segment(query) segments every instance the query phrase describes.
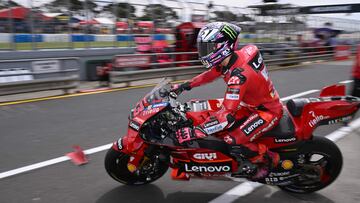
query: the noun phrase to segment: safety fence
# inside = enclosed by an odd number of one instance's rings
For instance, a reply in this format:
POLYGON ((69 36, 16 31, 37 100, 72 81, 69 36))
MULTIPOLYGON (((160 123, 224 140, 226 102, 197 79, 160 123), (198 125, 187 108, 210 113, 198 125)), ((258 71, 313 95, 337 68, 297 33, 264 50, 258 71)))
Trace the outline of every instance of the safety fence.
MULTIPOLYGON (((116 59, 120 60, 127 57, 127 64, 136 63, 132 65, 139 70, 121 71, 110 71, 110 80, 111 84, 122 83, 128 85, 133 81, 144 80, 165 77, 169 77, 175 79, 179 76, 186 76, 199 74, 204 71, 204 67, 200 64, 199 60, 187 60, 159 63, 148 63, 144 62, 138 63, 139 59, 137 57, 141 55, 117 55, 114 60, 114 68, 122 68, 122 65, 116 64, 116 59), (156 69, 143 69, 146 68, 156 67, 156 69), (157 68, 162 66, 166 68, 157 68), (128 59, 131 57, 133 61, 128 59)), ((273 49, 260 49, 261 52, 267 54, 264 61, 270 71, 276 66, 292 65, 304 62, 312 62, 320 60, 344 60, 349 59, 350 56, 356 52, 356 46, 348 46, 333 46, 311 47, 293 47, 273 49), (272 54, 268 53, 270 50, 272 54)), ((163 53, 159 54, 142 54, 141 57, 151 56, 168 55, 167 53, 163 53)), ((193 52, 189 53, 179 53, 182 55, 186 54, 193 56, 197 52, 193 52)), ((192 56, 187 58, 193 58, 192 56)))
POLYGON ((114 0, 86 0, 82 1, 64 0, 49 0, 45 1, 31 0, 22 1, 2 0, 0 4, 0 50, 26 50, 39 49, 117 47, 131 47, 135 46, 132 39, 134 35, 142 34, 155 35, 165 35, 177 36, 180 25, 186 22, 203 22, 225 21, 239 25, 243 31, 241 42, 248 43, 268 42, 275 43, 287 41, 308 40, 314 40, 314 29, 323 27, 327 23, 332 24, 332 28, 342 32, 336 37, 343 43, 357 43, 360 39, 360 32, 359 21, 355 20, 323 17, 295 13, 291 15, 279 16, 275 15, 265 16, 254 7, 248 7, 251 3, 242 2, 237 5, 227 5, 223 2, 201 1, 166 0, 130 0, 126 1, 114 0))

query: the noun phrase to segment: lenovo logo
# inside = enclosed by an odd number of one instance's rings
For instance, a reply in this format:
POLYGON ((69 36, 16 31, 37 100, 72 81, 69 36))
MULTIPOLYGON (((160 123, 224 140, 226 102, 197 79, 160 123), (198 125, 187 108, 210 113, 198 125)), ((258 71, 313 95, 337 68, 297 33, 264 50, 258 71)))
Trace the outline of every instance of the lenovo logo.
POLYGON ((227 165, 213 166, 188 166, 186 163, 185 165, 185 172, 206 172, 204 173, 211 172, 229 172, 231 171, 231 167, 227 165))

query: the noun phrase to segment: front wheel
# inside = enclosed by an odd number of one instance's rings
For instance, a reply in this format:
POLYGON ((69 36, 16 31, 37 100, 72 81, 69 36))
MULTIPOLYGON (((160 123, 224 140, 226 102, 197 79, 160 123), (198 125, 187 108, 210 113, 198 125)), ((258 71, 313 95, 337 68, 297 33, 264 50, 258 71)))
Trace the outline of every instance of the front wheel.
POLYGON ((105 168, 108 174, 115 180, 124 184, 131 185, 140 185, 147 184, 156 180, 163 176, 166 172, 169 166, 165 162, 155 158, 148 159, 143 163, 141 168, 139 168, 136 172, 132 173, 128 170, 127 166, 130 156, 122 152, 117 151, 112 148, 110 148, 107 153, 105 159, 105 168))
POLYGON ((329 185, 337 178, 341 171, 343 161, 341 152, 335 143, 326 138, 322 137, 313 137, 313 139, 302 149, 300 151, 304 158, 304 163, 300 164, 298 168, 300 175, 296 181, 292 184, 283 186, 278 186, 283 190, 294 193, 309 193, 317 191, 326 187, 329 185))

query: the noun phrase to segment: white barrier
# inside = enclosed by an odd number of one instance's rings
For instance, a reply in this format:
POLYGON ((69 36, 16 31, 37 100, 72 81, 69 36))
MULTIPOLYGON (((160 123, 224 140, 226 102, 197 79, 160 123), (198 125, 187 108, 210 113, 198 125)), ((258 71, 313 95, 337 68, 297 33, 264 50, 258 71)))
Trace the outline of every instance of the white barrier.
POLYGON ((172 34, 166 34, 166 40, 175 40, 175 36, 172 34))
POLYGON ((116 35, 95 35, 95 41, 102 42, 111 42, 116 41, 116 35))
POLYGON ((45 34, 41 35, 43 36, 43 41, 46 42, 69 42, 70 40, 69 35, 67 34, 45 34))
POLYGON ((27 73, 31 73, 29 70, 21 68, 14 68, 12 69, 1 69, 0 72, 0 83, 16 82, 21 81, 25 81, 34 80, 33 75, 30 74, 28 75, 25 74, 27 73), (6 76, 1 76, 4 75, 8 75, 11 74, 20 74, 22 75, 6 76), (24 73, 25 75, 23 75, 24 73))
POLYGON ((11 34, 5 33, 0 33, 0 43, 8 43, 12 41, 11 38, 11 34))

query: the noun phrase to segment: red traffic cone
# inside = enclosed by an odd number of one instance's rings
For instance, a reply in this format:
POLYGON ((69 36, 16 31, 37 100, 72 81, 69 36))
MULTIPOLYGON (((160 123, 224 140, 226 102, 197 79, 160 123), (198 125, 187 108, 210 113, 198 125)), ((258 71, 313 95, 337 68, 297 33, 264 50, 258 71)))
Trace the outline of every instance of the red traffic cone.
POLYGON ((68 156, 70 159, 71 157, 71 161, 75 164, 78 165, 82 165, 88 163, 88 160, 86 156, 83 151, 83 150, 80 146, 76 145, 77 146, 73 146, 74 150, 74 152, 68 153, 65 155, 68 156))

